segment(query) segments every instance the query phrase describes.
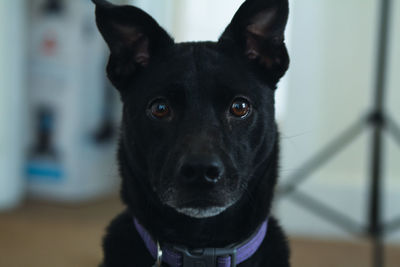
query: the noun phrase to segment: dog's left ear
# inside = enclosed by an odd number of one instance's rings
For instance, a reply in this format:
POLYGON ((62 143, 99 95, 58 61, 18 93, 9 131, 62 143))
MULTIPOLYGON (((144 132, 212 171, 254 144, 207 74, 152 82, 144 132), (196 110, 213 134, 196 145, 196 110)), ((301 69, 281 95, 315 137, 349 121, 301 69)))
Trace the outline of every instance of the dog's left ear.
POLYGON ((275 85, 288 69, 289 61, 289 56, 284 41, 284 33, 288 18, 288 0, 247 0, 241 6, 233 18, 230 24, 219 39, 219 43, 223 45, 229 45, 234 44, 235 47, 239 47, 241 53, 251 61, 253 61, 265 73, 266 77, 270 78, 275 85))
POLYGON ((96 5, 96 20, 99 30, 110 49, 111 53, 107 68, 108 76, 117 89, 122 90, 124 85, 137 75, 139 71, 149 65, 152 59, 174 43, 173 39, 169 36, 163 28, 149 15, 140 9, 132 6, 120 6, 114 5, 104 0, 92 0, 96 5))

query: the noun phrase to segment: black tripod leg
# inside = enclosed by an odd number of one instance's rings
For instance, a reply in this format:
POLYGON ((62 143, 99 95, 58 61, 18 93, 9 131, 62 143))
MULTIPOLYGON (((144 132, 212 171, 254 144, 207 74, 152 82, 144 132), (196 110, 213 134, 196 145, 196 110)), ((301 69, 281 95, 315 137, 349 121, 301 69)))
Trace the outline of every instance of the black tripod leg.
POLYGON ((384 259, 385 250, 384 247, 384 243, 382 237, 378 238, 374 238, 373 241, 373 266, 376 267, 384 267, 385 262, 384 259))
POLYGON ((302 168, 289 177, 287 183, 278 188, 279 193, 278 197, 293 192, 297 187, 301 183, 309 177, 311 173, 315 171, 319 168, 331 158, 339 152, 361 133, 364 128, 366 124, 366 120, 362 119, 363 120, 358 121, 347 129, 318 153, 302 166, 302 168))
POLYGON ((381 173, 382 137, 382 125, 377 125, 374 130, 372 144, 372 158, 371 167, 372 165, 371 174, 370 197, 370 205, 369 220, 370 222, 369 231, 373 244, 373 267, 383 267, 384 252, 382 240, 383 236, 382 222, 381 209, 381 184, 382 186, 381 177, 381 173))
POLYGON ((371 159, 371 173, 370 196, 370 211, 369 216, 370 222, 369 233, 373 243, 373 267, 384 267, 384 249, 383 240, 384 224, 382 223, 381 208, 382 196, 381 198, 382 174, 382 140, 386 119, 383 109, 386 84, 387 53, 388 49, 390 28, 391 0, 380 0, 380 16, 378 36, 378 46, 376 64, 375 99, 373 115, 376 118, 370 122, 373 129, 371 159))

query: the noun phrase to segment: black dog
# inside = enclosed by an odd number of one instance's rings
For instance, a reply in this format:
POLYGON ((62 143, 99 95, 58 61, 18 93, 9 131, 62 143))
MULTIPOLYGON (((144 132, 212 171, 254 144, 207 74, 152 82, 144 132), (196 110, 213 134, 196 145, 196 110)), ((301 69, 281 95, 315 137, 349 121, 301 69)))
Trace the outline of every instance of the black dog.
POLYGON ((247 0, 240 8, 218 42, 176 43, 148 14, 133 6, 116 6, 102 0, 95 0, 98 27, 111 51, 107 69, 108 77, 120 92, 123 105, 123 118, 118 156, 122 181, 121 195, 128 208, 111 223, 104 241, 104 267, 146 267, 155 266, 212 267, 225 266, 278 267, 289 266, 289 252, 285 236, 274 218, 269 215, 275 185, 277 180, 278 156, 278 135, 274 117, 274 94, 277 83, 287 70, 289 59, 284 42, 284 32, 288 15, 288 0, 247 0), (162 264, 155 263, 157 254, 162 252, 162 264))

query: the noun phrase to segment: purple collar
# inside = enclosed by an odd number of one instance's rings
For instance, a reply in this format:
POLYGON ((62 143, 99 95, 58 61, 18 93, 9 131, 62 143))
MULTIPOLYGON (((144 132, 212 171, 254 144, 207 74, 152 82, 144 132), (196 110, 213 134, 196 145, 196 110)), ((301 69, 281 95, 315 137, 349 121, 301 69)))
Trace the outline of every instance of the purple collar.
MULTIPOLYGON (((248 259, 256 252, 262 243, 266 235, 268 223, 268 220, 264 221, 254 234, 244 242, 223 248, 209 248, 189 250, 188 248, 176 246, 167 245, 160 248, 143 226, 134 218, 134 223, 137 230, 151 255, 155 258, 162 256, 162 262, 166 263, 171 267, 234 267, 248 259)), ((153 266, 161 266, 157 264, 153 266)))

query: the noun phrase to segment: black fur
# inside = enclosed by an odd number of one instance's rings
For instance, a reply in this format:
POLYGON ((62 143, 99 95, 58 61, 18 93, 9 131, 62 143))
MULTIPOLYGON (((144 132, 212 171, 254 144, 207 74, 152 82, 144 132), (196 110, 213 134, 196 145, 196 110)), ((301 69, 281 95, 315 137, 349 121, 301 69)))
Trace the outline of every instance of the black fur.
MULTIPOLYGON (((278 172, 278 133, 274 118, 274 94, 277 83, 287 70, 289 59, 284 42, 284 31, 288 15, 288 0, 247 0, 238 11, 218 42, 177 43, 148 15, 139 9, 129 6, 115 6, 104 1, 96 0, 97 24, 111 51, 107 72, 110 79, 120 92, 124 107, 118 158, 122 180, 121 196, 128 209, 113 221, 109 227, 104 242, 104 267, 136 266, 141 267, 151 266, 154 262, 136 231, 133 222, 133 217, 137 218, 157 241, 193 247, 222 247, 239 242, 249 237, 269 214, 278 172), (207 183, 196 175, 196 181, 183 180, 182 168, 188 162, 192 163, 195 155, 197 164, 217 164, 218 169, 216 183, 207 183), (227 208, 219 213, 211 216, 195 217, 179 210, 187 207, 205 211, 210 206, 227 208), (237 117, 232 113, 231 104, 237 99, 251 106, 245 116, 237 117), (154 100, 164 102, 169 111, 166 117, 155 117, 152 111, 154 100)), ((263 244, 254 256, 238 266, 243 267, 285 267, 289 266, 289 254, 286 238, 274 218, 270 218, 268 232, 263 244)))

